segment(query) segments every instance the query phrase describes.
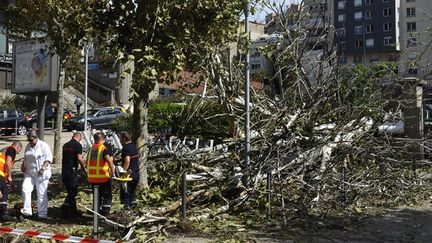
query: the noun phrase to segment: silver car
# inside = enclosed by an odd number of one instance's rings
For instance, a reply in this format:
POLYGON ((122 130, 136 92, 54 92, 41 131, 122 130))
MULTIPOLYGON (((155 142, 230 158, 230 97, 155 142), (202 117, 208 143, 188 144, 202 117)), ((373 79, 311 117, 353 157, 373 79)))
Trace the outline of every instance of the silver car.
MULTIPOLYGON (((126 115, 128 114, 123 112, 119 109, 111 108, 96 108, 88 110, 87 115, 87 129, 89 130, 93 129, 110 128, 111 122, 115 119, 126 115)), ((78 116, 72 117, 64 121, 64 128, 69 131, 74 130, 80 130, 80 131, 84 130, 84 112, 78 116)))

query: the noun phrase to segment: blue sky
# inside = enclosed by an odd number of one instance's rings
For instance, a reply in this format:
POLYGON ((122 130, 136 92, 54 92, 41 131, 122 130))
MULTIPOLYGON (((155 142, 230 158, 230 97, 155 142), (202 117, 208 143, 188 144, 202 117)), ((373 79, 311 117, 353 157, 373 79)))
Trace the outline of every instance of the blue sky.
MULTIPOLYGON (((260 22, 264 22, 265 18, 266 15, 271 12, 271 10, 265 7, 258 5, 257 8, 255 15, 251 16, 251 20, 253 21, 260 22)), ((274 2, 277 4, 284 4, 284 6, 288 5, 292 3, 298 3, 302 1, 303 0, 263 0, 265 1, 273 3, 274 2)))

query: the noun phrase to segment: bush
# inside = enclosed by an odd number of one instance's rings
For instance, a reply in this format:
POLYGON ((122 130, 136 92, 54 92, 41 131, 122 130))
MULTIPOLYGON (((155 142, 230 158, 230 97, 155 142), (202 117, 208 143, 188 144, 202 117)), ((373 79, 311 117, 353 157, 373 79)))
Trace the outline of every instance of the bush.
POLYGON ((183 112, 189 108, 185 105, 177 104, 164 104, 158 103, 156 104, 151 104, 149 108, 149 132, 154 133, 163 132, 167 129, 172 128, 170 129, 175 129, 176 124, 179 122, 179 118, 183 112))
MULTIPOLYGON (((199 137, 202 139, 208 139, 223 138, 230 137, 228 120, 225 118, 223 107, 215 102, 208 102, 204 103, 194 103, 187 105, 178 104, 158 103, 151 104, 149 107, 149 133, 161 133, 169 130, 178 136, 190 136, 199 137)), ((129 116, 119 118, 114 121, 112 126, 114 130, 119 131, 125 130, 130 131, 134 130, 132 123, 133 115, 127 115, 129 116)))
POLYGON ((210 102, 192 104, 187 107, 177 119, 174 128, 177 132, 183 136, 197 136, 204 140, 213 139, 218 139, 225 138, 230 136, 228 119, 227 118, 223 106, 215 102, 210 101, 210 102))

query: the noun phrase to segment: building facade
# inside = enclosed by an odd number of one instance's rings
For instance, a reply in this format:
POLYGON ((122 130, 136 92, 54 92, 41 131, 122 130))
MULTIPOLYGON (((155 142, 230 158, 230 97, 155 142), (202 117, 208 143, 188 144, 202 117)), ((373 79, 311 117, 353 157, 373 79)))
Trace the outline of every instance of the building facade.
POLYGON ((430 0, 333 0, 332 15, 331 23, 335 30, 335 37, 340 63, 345 64, 360 64, 369 65, 380 62, 396 62, 399 66, 399 73, 405 76, 411 76, 424 77, 430 75, 431 71, 430 66, 431 59, 430 57, 431 51, 428 45, 432 40, 429 28, 432 24, 432 5, 430 0))

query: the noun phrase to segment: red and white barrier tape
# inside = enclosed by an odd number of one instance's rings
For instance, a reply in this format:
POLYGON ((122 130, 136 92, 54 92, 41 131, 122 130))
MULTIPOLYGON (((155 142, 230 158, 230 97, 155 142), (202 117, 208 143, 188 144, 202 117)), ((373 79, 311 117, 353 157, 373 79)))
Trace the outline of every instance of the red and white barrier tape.
POLYGON ((17 235, 24 235, 22 236, 41 238, 67 242, 86 243, 121 243, 121 241, 114 241, 100 240, 92 238, 78 237, 74 236, 70 236, 59 234, 54 234, 41 232, 31 231, 16 229, 8 228, 4 227, 0 227, 0 233, 5 233, 17 235))

